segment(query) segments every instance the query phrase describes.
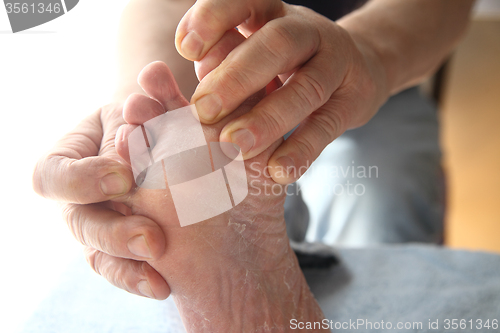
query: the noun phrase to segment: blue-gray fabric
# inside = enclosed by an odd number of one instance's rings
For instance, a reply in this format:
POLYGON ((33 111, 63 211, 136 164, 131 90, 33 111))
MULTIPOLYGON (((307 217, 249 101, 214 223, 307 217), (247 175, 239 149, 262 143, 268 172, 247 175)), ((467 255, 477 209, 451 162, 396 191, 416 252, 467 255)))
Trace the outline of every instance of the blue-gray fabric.
MULTIPOLYGON (((500 255, 476 252, 452 250, 433 245, 389 245, 360 249, 347 249, 339 251, 343 263, 329 270, 307 270, 305 274, 312 291, 316 296, 327 318, 335 322, 345 322, 363 320, 374 323, 383 321, 392 323, 423 322, 422 329, 410 329, 398 330, 403 332, 500 332, 500 330, 486 329, 445 329, 445 319, 469 319, 487 321, 500 320, 500 255), (439 321, 439 330, 431 330, 428 326, 429 321, 439 321)), ((395 331, 370 329, 362 326, 357 332, 376 332, 395 331)), ((348 333, 354 330, 343 330, 348 333)))
MULTIPOLYGON (((321 305, 327 319, 340 323, 361 320, 377 322, 423 322, 423 329, 400 330, 400 332, 444 332, 444 319, 478 319, 487 320, 500 319, 500 256, 478 252, 456 251, 429 245, 388 245, 362 249, 338 249, 342 263, 328 270, 306 270, 305 275, 312 290, 321 305), (440 330, 428 330, 428 321, 440 321, 440 330)), ((58 286, 40 306, 19 332, 30 333, 146 333, 184 332, 178 313, 172 300, 155 301, 129 294, 112 286, 91 270, 83 258, 74 262, 62 278, 58 286)), ((348 329, 333 331, 346 332, 384 332, 384 330, 367 329, 361 327, 356 330, 348 329)), ((457 329, 448 332, 498 332, 499 330, 483 330, 457 329)))
MULTIPOLYGON (((443 234, 444 196, 444 179, 441 167, 437 113, 435 105, 421 96, 417 88, 411 88, 389 99, 370 122, 363 127, 348 131, 328 146, 299 181, 302 197, 309 209, 309 217, 306 240, 310 242, 319 242, 330 245, 362 246, 389 243, 419 242, 428 243, 441 243, 443 234)), ((293 190, 287 199, 286 208, 297 210, 300 199, 293 190)), ((295 220, 286 228, 297 238, 303 237, 298 233, 305 228, 295 220)))

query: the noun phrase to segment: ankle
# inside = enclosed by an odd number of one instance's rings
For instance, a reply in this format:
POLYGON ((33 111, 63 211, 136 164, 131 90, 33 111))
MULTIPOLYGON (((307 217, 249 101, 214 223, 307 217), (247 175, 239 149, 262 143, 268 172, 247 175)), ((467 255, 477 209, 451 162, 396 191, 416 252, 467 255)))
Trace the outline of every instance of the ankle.
POLYGON ((221 332, 239 331, 244 332, 282 332, 290 330, 290 320, 295 319, 302 322, 309 321, 321 321, 324 317, 305 280, 293 251, 288 246, 289 250, 277 269, 271 270, 251 270, 231 265, 221 265, 215 269, 219 274, 210 275, 205 279, 196 279, 196 289, 191 292, 173 293, 174 299, 181 314, 185 326, 188 332, 216 331, 221 332))

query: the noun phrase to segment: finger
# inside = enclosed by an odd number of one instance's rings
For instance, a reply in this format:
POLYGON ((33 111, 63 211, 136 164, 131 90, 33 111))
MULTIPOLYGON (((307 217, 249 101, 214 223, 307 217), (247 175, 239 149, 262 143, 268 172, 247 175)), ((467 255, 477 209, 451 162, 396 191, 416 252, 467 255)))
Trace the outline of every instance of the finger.
POLYGON ((87 261, 95 271, 115 286, 134 294, 160 300, 166 299, 170 294, 170 289, 168 285, 158 272, 151 267, 147 262, 142 262, 129 259, 125 259, 112 256, 89 247, 84 250, 87 261))
POLYGON ((190 8, 181 20, 177 28, 175 40, 175 44, 178 51, 181 55, 190 60, 199 60, 205 56, 209 49, 219 41, 225 32, 243 23, 248 30, 255 31, 260 28, 267 22, 273 19, 284 15, 284 6, 281 0, 246 0, 242 1, 224 0, 198 0, 193 7, 190 8))
POLYGON ((77 203, 86 203, 106 201, 126 193, 130 190, 133 180, 130 169, 118 161, 116 155, 109 154, 102 156, 97 156, 101 147, 103 136, 103 128, 101 120, 101 116, 104 112, 100 109, 80 123, 74 130, 63 137, 49 153, 38 161, 33 174, 33 186, 35 191, 44 197, 61 201, 77 203))
POLYGON ((125 124, 123 117, 123 108, 121 104, 119 107, 115 107, 111 108, 108 106, 103 107, 100 117, 102 126, 103 133, 102 137, 99 151, 98 155, 108 157, 116 160, 120 160, 116 152, 114 144, 117 130, 121 125, 125 124))
POLYGON ((201 81, 207 74, 220 65, 230 52, 245 40, 245 37, 236 30, 232 29, 227 31, 217 44, 216 44, 211 48, 203 59, 195 62, 195 69, 197 77, 201 81))
POLYGON ((275 182, 282 184, 289 184, 297 180, 309 168, 313 161, 317 158, 327 145, 342 134, 347 129, 350 118, 348 108, 342 108, 338 101, 333 101, 328 103, 305 119, 291 135, 288 139, 284 141, 278 149, 274 152, 269 161, 269 172, 275 182))
POLYGON ((164 107, 165 111, 172 110, 189 105, 189 103, 181 93, 174 77, 167 65, 161 61, 157 61, 149 64, 142 70, 138 77, 138 83, 150 97, 157 100, 164 107))
POLYGON ((325 55, 318 54, 303 67, 293 74, 282 87, 263 99, 248 113, 228 123, 221 132, 220 141, 234 143, 240 147, 245 159, 252 158, 268 148, 271 144, 291 130, 308 116, 327 102, 335 89, 341 84, 343 76, 342 72, 330 74, 325 69, 325 62, 330 61, 325 55))
MULTIPOLYGON (((130 125, 126 124, 121 126, 118 130, 115 139, 115 144, 116 150, 119 156, 129 164, 131 164, 130 157, 129 147, 128 142, 128 138, 130 134, 134 129, 138 127, 138 125, 130 125)), ((141 156, 148 153, 146 146, 137 145, 137 148, 143 150, 138 152, 141 156)))
POLYGON ((316 52, 319 46, 320 40, 318 31, 295 17, 284 17, 272 21, 255 33, 243 43, 234 49, 218 67, 207 75, 199 84, 191 100, 196 106, 201 120, 205 123, 215 123, 228 114, 238 106, 247 98, 264 87, 275 78, 278 74, 287 72, 309 60, 316 52))
POLYGON ((104 204, 96 204, 84 205, 66 204, 63 208, 63 216, 75 238, 85 245, 93 248, 112 256, 141 260, 155 259, 161 257, 165 250, 165 240, 164 235, 160 227, 153 221, 145 217, 136 215, 126 216, 107 208, 104 204))

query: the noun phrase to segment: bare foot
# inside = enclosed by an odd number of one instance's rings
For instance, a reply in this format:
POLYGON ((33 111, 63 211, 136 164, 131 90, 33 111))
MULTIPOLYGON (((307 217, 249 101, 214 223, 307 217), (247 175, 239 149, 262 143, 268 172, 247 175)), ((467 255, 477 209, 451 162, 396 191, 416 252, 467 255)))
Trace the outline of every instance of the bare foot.
MULTIPOLYGON (((290 248, 284 221, 283 205, 285 197, 285 188, 273 182, 265 170, 269 158, 280 142, 276 143, 254 159, 244 161, 250 190, 245 200, 227 212, 202 222, 184 227, 180 226, 169 188, 157 190, 139 188, 125 201, 134 214, 144 215, 156 221, 165 233, 167 248, 164 257, 149 263, 167 280, 187 331, 245 332, 250 331, 289 331, 291 319, 320 321, 323 316, 306 283, 293 252, 290 248)), ((188 105, 187 101, 182 97, 170 72, 165 64, 157 62, 147 66, 140 76, 140 84, 151 98, 140 95, 131 95, 124 106, 124 118, 130 125, 123 126, 117 136, 117 150, 124 159, 129 160, 127 137, 135 127, 169 110, 188 105)), ((259 93, 240 106, 231 116, 217 124, 203 127, 206 142, 218 141, 220 131, 228 121, 250 110, 263 96, 259 93)))

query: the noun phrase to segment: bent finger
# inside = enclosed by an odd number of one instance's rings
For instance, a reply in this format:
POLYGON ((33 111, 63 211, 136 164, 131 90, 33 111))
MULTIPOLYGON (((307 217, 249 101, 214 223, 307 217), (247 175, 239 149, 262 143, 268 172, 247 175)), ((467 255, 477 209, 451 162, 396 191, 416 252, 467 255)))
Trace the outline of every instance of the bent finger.
POLYGON ((295 127, 314 111, 324 105, 341 82, 343 76, 329 73, 325 69, 324 62, 329 60, 319 54, 311 60, 289 78, 285 85, 260 101, 250 112, 228 123, 221 132, 220 141, 234 143, 242 149, 243 157, 247 159, 256 156, 266 149, 274 142, 295 127))
POLYGON ((74 204, 67 204, 63 206, 63 217, 74 237, 84 245, 91 247, 112 256, 140 260, 156 259, 162 256, 165 250, 165 240, 164 235, 160 227, 153 221, 145 217, 136 215, 126 216, 108 208, 103 204, 78 205, 74 204))
POLYGON ((348 116, 344 113, 348 111, 335 110, 335 103, 328 103, 326 105, 315 112, 305 119, 291 135, 288 139, 284 141, 278 149, 274 152, 269 161, 269 171, 274 181, 281 184, 289 184, 297 180, 311 165, 313 161, 317 158, 327 145, 347 130, 348 116))
POLYGON ((121 163, 113 156, 108 155, 98 156, 103 136, 103 128, 101 120, 102 109, 99 110, 85 119, 72 131, 63 137, 48 154, 40 159, 36 165, 33 175, 33 187, 36 192, 44 197, 60 201, 78 203, 88 203, 105 201, 127 193, 133 184, 133 178, 129 168, 121 163))
POLYGON ((175 38, 175 44, 178 51, 182 56, 190 60, 196 61, 202 59, 207 53, 210 48, 218 42, 227 31, 243 23, 249 29, 253 31, 257 30, 267 22, 277 17, 284 15, 284 9, 283 2, 278 0, 246 0, 242 1, 224 0, 198 0, 186 13, 178 25, 175 38))
POLYGON ((205 123, 209 124, 217 122, 231 112, 247 98, 264 87, 279 74, 287 72, 309 60, 317 51, 320 44, 319 32, 302 20, 292 16, 274 20, 255 33, 243 43, 234 49, 219 66, 207 75, 200 83, 190 101, 196 105, 201 120, 205 123))
POLYGON ((120 258, 112 256, 89 247, 84 250, 87 261, 94 270, 115 286, 130 293, 155 299, 162 300, 166 299, 170 294, 170 289, 168 285, 158 272, 151 267, 147 262, 142 262, 129 259, 120 258))
POLYGON ((202 60, 195 62, 195 69, 197 77, 200 81, 209 73, 221 64, 221 63, 227 56, 231 51, 244 41, 245 41, 245 37, 236 30, 232 29, 227 31, 221 39, 213 46, 202 60))

